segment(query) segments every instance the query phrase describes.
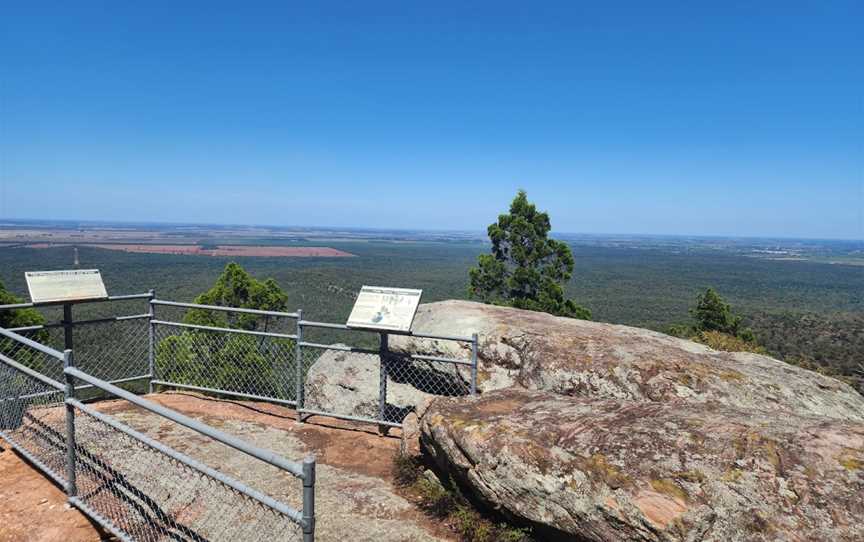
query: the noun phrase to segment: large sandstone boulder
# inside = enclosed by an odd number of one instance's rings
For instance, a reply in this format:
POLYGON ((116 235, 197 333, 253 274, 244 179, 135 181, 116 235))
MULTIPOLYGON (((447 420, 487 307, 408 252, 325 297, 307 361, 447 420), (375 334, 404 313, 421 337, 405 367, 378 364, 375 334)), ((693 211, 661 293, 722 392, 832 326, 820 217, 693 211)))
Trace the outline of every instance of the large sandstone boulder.
MULTIPOLYGON (((339 414, 378 419, 379 411, 380 360, 379 355, 336 350, 326 350, 307 371, 305 386, 305 406, 310 409, 339 414)), ((414 411, 417 404, 433 396, 424 392, 408 383, 400 382, 391 377, 387 382, 385 420, 399 423, 409 413, 414 411)))
POLYGON ((435 398, 420 422, 423 448, 447 475, 468 486, 476 497, 509 515, 535 524, 539 538, 593 541, 739 541, 748 540, 864 541, 864 422, 796 415, 779 416, 770 410, 692 401, 663 402, 569 397, 549 392, 511 388, 471 398, 435 398))
MULTIPOLYGON (((546 390, 569 396, 659 402, 715 403, 749 411, 783 411, 842 419, 864 421, 864 398, 840 381, 757 354, 720 352, 690 341, 639 328, 557 317, 541 313, 464 301, 444 301, 420 306, 413 325, 413 331, 436 334, 462 335, 478 332, 480 337, 478 388, 484 392, 516 385, 527 389, 546 390)), ((391 349, 398 352, 464 358, 470 357, 470 344, 393 336, 390 341, 391 349)), ((467 381, 470 377, 467 367, 431 363, 428 369, 467 381)))

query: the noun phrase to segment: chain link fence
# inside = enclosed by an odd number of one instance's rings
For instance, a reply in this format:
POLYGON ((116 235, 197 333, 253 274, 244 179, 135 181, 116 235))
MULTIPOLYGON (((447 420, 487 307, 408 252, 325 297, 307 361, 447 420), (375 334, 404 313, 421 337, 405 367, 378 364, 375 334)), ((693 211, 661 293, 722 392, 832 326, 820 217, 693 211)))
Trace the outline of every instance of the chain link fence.
POLYGON ((412 334, 413 337, 468 344, 466 359, 418 355, 395 351, 389 347, 389 334, 352 328, 342 325, 300 320, 299 346, 303 387, 298 411, 302 414, 317 414, 352 420, 375 423, 382 427, 400 427, 404 419, 423 400, 436 396, 462 396, 476 393, 477 337, 452 337, 412 334), (351 344, 325 344, 311 340, 316 330, 339 330, 351 344), (370 336, 377 340, 377 348, 354 345, 368 344, 370 336))
POLYGON ((430 350, 449 353, 451 357, 413 354, 410 348, 389 348, 389 334, 342 325, 302 320, 302 311, 288 313, 160 301, 152 293, 108 298, 121 304, 146 302, 145 313, 128 308, 124 316, 112 316, 105 303, 98 312, 72 312, 71 307, 39 307, 62 320, 11 330, 0 329, 0 435, 18 451, 68 490, 71 502, 123 540, 162 540, 313 539, 314 463, 295 464, 279 459, 278 466, 303 480, 303 512, 295 510, 212 469, 86 405, 83 401, 106 397, 121 398, 266 461, 273 457, 194 421, 140 399, 136 396, 159 387, 190 389, 221 397, 261 400, 294 406, 301 422, 314 414, 378 424, 381 430, 399 426, 422 400, 436 396, 462 396, 476 393, 478 338, 409 334, 411 339, 444 343, 449 347, 430 350))
POLYGON ((161 444, 80 403, 75 403, 76 502, 101 517, 105 525, 117 535, 139 541, 178 541, 297 540, 302 539, 302 527, 289 516, 235 488, 236 484, 226 483, 226 479, 188 457, 161 444))
POLYGON ((152 305, 159 308, 159 318, 151 321, 153 340, 153 385, 197 390, 221 396, 263 400, 296 406, 299 375, 296 362, 297 343, 295 334, 285 333, 291 328, 296 329, 296 314, 210 306, 154 300, 152 305), (188 314, 193 311, 205 321, 217 321, 226 325, 242 325, 243 327, 215 327, 189 323, 188 314))
POLYGON ((39 369, 50 369, 52 373, 57 367, 62 375, 62 361, 7 335, 0 335, 0 436, 16 450, 60 484, 65 485, 64 469, 65 465, 65 422, 63 411, 64 392, 62 384, 40 373, 39 369))
MULTIPOLYGON (((150 317, 149 304, 152 293, 112 297, 88 303, 62 306, 35 306, 31 304, 19 304, 12 306, 38 310, 47 323, 8 330, 58 351, 75 349, 77 365, 88 373, 113 383, 134 383, 150 379, 148 327, 150 317)), ((52 363, 46 365, 38 359, 22 361, 29 367, 58 381, 62 380, 62 364, 52 363)), ((14 356, 21 343, 0 338, 0 353, 7 351, 14 356)), ((140 392, 146 389, 146 384, 139 383, 135 389, 140 392)), ((8 306, 0 306, 0 310, 16 310, 8 306)), ((96 395, 95 390, 91 390, 91 394, 96 395)))
POLYGON ((297 464, 220 432, 208 426, 150 402, 72 366, 72 351, 60 352, 8 330, 0 329, 0 437, 64 488, 73 504, 121 540, 162 541, 227 541, 258 539, 314 540, 314 458, 297 464), (113 397, 117 397, 302 479, 302 511, 288 506, 173 449, 74 398, 81 389, 97 389, 113 397), (40 373, 41 369, 56 375, 59 371, 64 383, 40 373))

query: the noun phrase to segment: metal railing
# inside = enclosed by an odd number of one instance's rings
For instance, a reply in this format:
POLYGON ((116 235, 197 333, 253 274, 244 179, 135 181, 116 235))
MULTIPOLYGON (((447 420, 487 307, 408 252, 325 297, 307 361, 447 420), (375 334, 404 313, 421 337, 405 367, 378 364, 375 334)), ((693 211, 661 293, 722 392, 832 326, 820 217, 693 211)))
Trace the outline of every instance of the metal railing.
MULTIPOLYGON (((309 541, 314 535, 314 460, 299 464, 285 460, 137 396, 161 388, 186 389, 223 397, 265 401, 294 407, 300 423, 315 415, 377 424, 381 432, 401 426, 404 418, 426 397, 477 394, 478 335, 456 336, 415 333, 401 334, 447 348, 420 349, 425 355, 390 345, 393 333, 351 328, 346 325, 305 320, 302 312, 280 312, 160 300, 151 292, 84 302, 147 302, 146 312, 73 320, 73 303, 62 304, 61 321, 0 331, 0 435, 25 457, 68 490, 70 502, 124 540, 155 540, 167 537, 182 540, 284 538, 295 525, 309 541), (296 510, 234 480, 95 409, 86 401, 99 397, 120 398, 303 479, 303 511, 296 510), (351 345, 332 340, 327 334, 346 336, 351 345), (243 520, 226 520, 243 511, 243 520), (442 351, 457 355, 427 355, 442 351), (172 319, 171 310, 183 312, 172 319)), ((0 311, 47 306, 23 303, 0 306, 0 311)))
POLYGON ((389 339, 392 334, 353 328, 345 325, 304 320, 300 318, 297 323, 299 372, 303 375, 297 410, 300 421, 311 415, 322 415, 336 418, 377 424, 383 433, 389 427, 401 427, 404 417, 413 410, 415 405, 427 396, 456 396, 476 394, 478 338, 476 334, 468 337, 412 333, 406 334, 416 338, 465 343, 471 353, 464 359, 401 353, 391 349, 389 339), (304 340, 308 331, 314 329, 338 330, 353 335, 377 335, 378 348, 373 348, 323 343, 304 340), (458 370, 465 367, 467 375, 458 370))
POLYGON ((468 351, 463 359, 394 352, 388 345, 390 333, 351 328, 347 325, 303 320, 303 311, 281 312, 175 302, 153 299, 151 314, 166 307, 197 311, 239 314, 264 319, 265 329, 275 321, 287 322, 294 330, 284 329, 279 332, 205 325, 154 317, 150 320, 152 341, 151 360, 151 386, 175 387, 224 396, 273 402, 293 406, 301 423, 314 414, 376 424, 384 431, 389 427, 400 427, 403 419, 424 396, 450 396, 476 394, 478 336, 453 336, 409 333, 414 338, 465 343, 468 351), (344 332, 367 343, 377 342, 376 347, 354 346, 309 340, 308 335, 313 329, 344 332))
MULTIPOLYGON (((59 322, 11 329, 59 349, 73 348, 78 369, 112 384, 122 384, 140 393, 153 392, 155 387, 185 389, 223 397, 273 402, 295 408, 301 423, 314 414, 378 424, 379 428, 398 427, 417 402, 428 396, 450 396, 476 394, 478 336, 455 336, 408 333, 414 338, 463 344, 464 357, 445 357, 398 352, 389 347, 391 334, 352 328, 342 324, 303 320, 303 311, 285 312, 159 300, 152 289, 146 294, 121 295, 82 303, 147 301, 146 312, 139 311, 126 315, 73 320, 72 303, 61 304, 63 316, 59 322), (352 346, 309 337, 319 330, 350 335, 350 339, 361 344, 352 346), (187 317, 191 310, 204 318, 190 321, 187 317), (173 319, 170 312, 181 311, 173 319)), ((42 364, 37 371, 56 380, 63 380, 62 369, 54 364, 42 364)), ((0 306, 0 311, 46 306, 28 303, 0 306)), ((76 390, 90 390, 91 397, 103 391, 88 383, 76 383, 76 390)), ((12 342, 11 348, 20 348, 20 343, 12 342)), ((0 353, 5 351, 0 337, 0 353)))
MULTIPOLYGON (((11 328, 7 330, 22 335, 56 350, 74 349, 78 367, 90 374, 115 384, 124 383, 133 383, 150 379, 150 372, 148 368, 149 345, 147 332, 151 315, 140 310, 130 310, 131 314, 81 319, 76 320, 73 316, 73 308, 79 305, 110 306, 102 310, 118 310, 116 305, 148 303, 145 309, 149 310, 149 302, 155 295, 154 291, 146 293, 111 296, 106 298, 72 302, 26 303, 0 305, 0 311, 34 308, 49 311, 53 308, 62 310, 59 321, 50 321, 45 324, 11 328)), ((40 372, 57 380, 62 380, 62 368, 52 365, 39 368, 40 372)), ((0 342, 0 352, 13 353, 18 344, 14 341, 0 342)), ((78 388, 93 388, 89 384, 78 388)))
POLYGON ((65 488, 70 503, 122 540, 227 540, 300 538, 314 540, 315 515, 314 508, 315 460, 309 457, 302 463, 292 462, 174 411, 146 400, 75 367, 72 350, 58 351, 10 331, 0 328, 0 337, 22 345, 15 350, 20 362, 0 352, 0 436, 16 450, 65 488), (291 474, 303 481, 302 510, 295 509, 189 457, 95 409, 76 398, 77 380, 291 474), (63 384, 26 365, 43 356, 62 368, 63 384))

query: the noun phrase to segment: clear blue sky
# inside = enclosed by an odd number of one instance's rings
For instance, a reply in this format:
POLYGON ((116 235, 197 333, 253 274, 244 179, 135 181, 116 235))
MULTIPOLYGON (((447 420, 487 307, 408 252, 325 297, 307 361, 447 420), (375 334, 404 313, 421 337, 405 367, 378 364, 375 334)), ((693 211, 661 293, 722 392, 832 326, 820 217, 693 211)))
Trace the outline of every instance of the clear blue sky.
POLYGON ((864 1, 847 2, 427 2, 40 2, 5 0, 0 8, 0 218, 97 219, 480 230, 505 208, 519 186, 550 213, 555 231, 862 238, 864 169, 864 1))

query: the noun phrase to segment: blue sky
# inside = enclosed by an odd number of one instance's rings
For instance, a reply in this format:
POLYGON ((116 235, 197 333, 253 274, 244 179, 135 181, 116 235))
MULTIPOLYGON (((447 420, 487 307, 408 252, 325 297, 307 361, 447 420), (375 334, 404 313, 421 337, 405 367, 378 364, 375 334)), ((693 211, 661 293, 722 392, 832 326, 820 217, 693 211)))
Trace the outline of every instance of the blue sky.
POLYGON ((0 2, 0 218, 46 218, 483 230, 521 187, 552 216, 554 230, 565 232, 861 238, 864 197, 864 2, 349 2, 340 3, 240 2, 0 2))

